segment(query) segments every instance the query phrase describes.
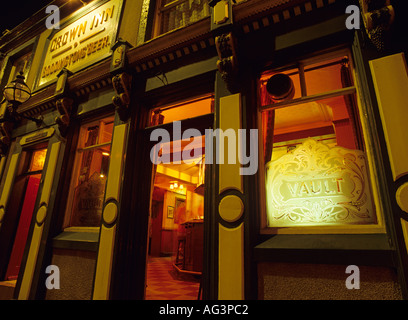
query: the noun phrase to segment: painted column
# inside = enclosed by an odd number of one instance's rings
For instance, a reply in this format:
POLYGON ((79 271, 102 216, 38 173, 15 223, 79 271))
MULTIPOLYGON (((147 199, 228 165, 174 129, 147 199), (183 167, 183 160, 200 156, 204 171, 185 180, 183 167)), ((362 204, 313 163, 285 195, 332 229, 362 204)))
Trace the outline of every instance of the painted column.
POLYGON ((18 300, 25 300, 29 299, 38 259, 39 252, 44 231, 44 223, 51 209, 49 205, 54 182, 54 178, 60 153, 61 145, 61 141, 55 141, 49 148, 49 155, 45 174, 43 181, 42 189, 40 198, 39 207, 33 217, 35 219, 30 244, 29 251, 26 262, 20 288, 18 295, 18 300))
POLYGON ((243 178, 240 173, 239 140, 239 131, 242 127, 241 111, 241 96, 235 82, 238 67, 238 63, 235 52, 235 39, 232 33, 233 18, 231 1, 221 0, 214 5, 211 12, 211 29, 216 36, 215 41, 219 59, 217 65, 219 71, 216 78, 216 90, 215 94, 216 102, 216 127, 220 130, 220 134, 216 149, 216 160, 224 160, 217 162, 218 182, 218 190, 216 190, 216 209, 218 213, 218 240, 218 300, 240 300, 245 298, 244 277, 244 193, 243 178))
POLYGON ((122 180, 122 174, 124 163, 124 154, 127 134, 128 124, 123 124, 115 126, 112 144, 111 156, 106 189, 104 208, 102 215, 102 224, 101 226, 95 278, 93 296, 93 300, 109 300, 112 273, 113 257, 115 244, 118 215, 118 206, 120 195, 122 180))
MULTIPOLYGON (((2 222, 6 213, 6 209, 8 201, 10 197, 10 193, 13 185, 18 164, 21 153, 21 151, 12 155, 11 154, 11 159, 7 172, 6 178, 0 198, 0 227, 1 229, 2 222)), ((5 158, 4 156, 2 159, 5 158)))
POLYGON ((394 213, 396 216, 395 222, 396 228, 401 235, 401 247, 406 246, 405 249, 401 248, 400 254, 405 255, 405 261, 408 259, 408 183, 406 180, 408 173, 408 149, 407 145, 408 137, 408 130, 405 129, 408 122, 407 104, 408 96, 408 75, 406 58, 403 52, 368 61, 371 71, 381 119, 393 181, 396 192, 394 196, 398 206, 401 210, 400 214, 394 213))
MULTIPOLYGON (((244 299, 244 223, 239 221, 243 214, 244 209, 244 205, 240 197, 243 196, 243 182, 240 173, 240 163, 238 157, 238 139, 235 139, 234 143, 219 143, 217 154, 224 154, 224 163, 219 163, 219 190, 220 200, 218 204, 218 211, 220 219, 218 226, 219 259, 218 282, 218 298, 222 300, 244 299), (230 152, 231 148, 235 148, 235 153, 230 152), (236 157, 231 160, 231 156, 236 157)), ((242 128, 241 113, 241 96, 239 93, 220 98, 219 103, 219 127, 225 135, 228 129, 233 132, 236 138, 238 138, 238 130, 242 128)))

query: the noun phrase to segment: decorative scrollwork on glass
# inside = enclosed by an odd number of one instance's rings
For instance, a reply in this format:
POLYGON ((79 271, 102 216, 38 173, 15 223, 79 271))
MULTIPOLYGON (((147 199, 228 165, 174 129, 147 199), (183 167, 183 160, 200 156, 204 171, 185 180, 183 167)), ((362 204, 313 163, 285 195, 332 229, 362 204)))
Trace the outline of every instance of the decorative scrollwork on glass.
POLYGON ((350 224, 370 224, 377 223, 368 178, 365 154, 359 150, 352 150, 341 147, 331 147, 312 139, 307 139, 304 143, 280 158, 266 163, 266 182, 268 227, 275 227, 350 224))

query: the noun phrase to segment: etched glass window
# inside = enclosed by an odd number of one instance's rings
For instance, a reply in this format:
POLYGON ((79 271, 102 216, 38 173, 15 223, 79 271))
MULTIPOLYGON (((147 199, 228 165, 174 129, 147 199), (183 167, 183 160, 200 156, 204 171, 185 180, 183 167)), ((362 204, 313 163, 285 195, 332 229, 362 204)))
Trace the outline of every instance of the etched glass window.
POLYGON ((69 192, 66 212, 65 223, 65 227, 99 227, 101 218, 107 176, 109 163, 113 128, 113 116, 85 124, 80 129, 73 170, 69 192))
POLYGON ((266 227, 353 225, 377 224, 377 218, 373 200, 363 138, 361 133, 355 88, 352 77, 351 62, 348 56, 343 53, 325 58, 299 62, 295 67, 265 72, 260 78, 259 86, 262 123, 265 179, 266 227))

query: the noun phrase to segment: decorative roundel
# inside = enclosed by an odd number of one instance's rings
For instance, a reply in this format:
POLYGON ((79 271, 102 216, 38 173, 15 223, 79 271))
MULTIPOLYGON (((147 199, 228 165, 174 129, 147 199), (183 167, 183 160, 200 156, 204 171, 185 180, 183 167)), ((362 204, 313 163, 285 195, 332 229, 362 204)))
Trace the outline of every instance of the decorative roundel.
POLYGON ((45 220, 47 212, 47 207, 44 205, 42 205, 38 210, 36 216, 36 220, 39 225, 41 225, 45 220))
POLYGON ((396 193, 396 199, 399 206, 402 210, 408 213, 408 183, 405 183, 399 187, 396 193))
POLYGON ((114 223, 117 217, 118 210, 116 204, 111 202, 106 205, 103 212, 103 219, 105 223, 110 224, 114 223))
POLYGON ((219 206, 219 213, 222 219, 223 219, 228 222, 234 222, 238 220, 242 215, 244 210, 244 205, 242 201, 238 196, 234 195, 230 195, 226 196, 220 201, 219 206))

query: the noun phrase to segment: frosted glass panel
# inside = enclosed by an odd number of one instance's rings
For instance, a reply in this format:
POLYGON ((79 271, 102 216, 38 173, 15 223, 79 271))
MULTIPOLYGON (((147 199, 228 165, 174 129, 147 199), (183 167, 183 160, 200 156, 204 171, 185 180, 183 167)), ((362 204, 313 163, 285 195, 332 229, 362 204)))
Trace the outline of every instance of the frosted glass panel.
POLYGON ((266 190, 268 227, 275 227, 352 224, 372 224, 377 223, 368 179, 365 154, 359 150, 352 150, 337 146, 331 147, 324 143, 311 139, 307 139, 301 144, 276 160, 268 162, 266 166, 266 190))

